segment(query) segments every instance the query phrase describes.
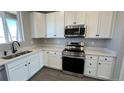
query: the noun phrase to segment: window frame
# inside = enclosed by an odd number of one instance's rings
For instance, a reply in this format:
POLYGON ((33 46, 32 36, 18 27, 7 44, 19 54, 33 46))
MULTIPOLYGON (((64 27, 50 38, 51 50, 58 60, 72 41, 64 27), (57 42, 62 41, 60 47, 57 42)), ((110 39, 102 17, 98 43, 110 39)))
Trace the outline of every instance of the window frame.
MULTIPOLYGON (((22 17, 22 12, 20 11, 16 11, 17 13, 17 28, 19 32, 20 30, 21 37, 21 41, 17 41, 20 42, 24 42, 25 41, 24 34, 23 24, 22 17)), ((14 41, 9 41, 9 39, 7 35, 7 31, 6 33, 7 29, 7 26, 5 22, 6 18, 5 19, 5 14, 3 14, 7 11, 0 11, 0 15, 2 19, 3 24, 3 28, 5 37, 5 43, 0 43, 0 45, 3 44, 10 44, 14 41)))

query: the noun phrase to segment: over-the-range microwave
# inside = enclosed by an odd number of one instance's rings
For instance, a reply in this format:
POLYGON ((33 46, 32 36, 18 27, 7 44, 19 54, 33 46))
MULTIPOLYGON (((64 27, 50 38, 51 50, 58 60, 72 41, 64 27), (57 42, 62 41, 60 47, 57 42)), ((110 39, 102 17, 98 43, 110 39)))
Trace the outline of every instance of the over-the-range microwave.
POLYGON ((65 34, 64 34, 66 38, 71 37, 80 37, 84 38, 85 36, 85 26, 83 25, 67 25, 69 26, 65 26, 65 34))

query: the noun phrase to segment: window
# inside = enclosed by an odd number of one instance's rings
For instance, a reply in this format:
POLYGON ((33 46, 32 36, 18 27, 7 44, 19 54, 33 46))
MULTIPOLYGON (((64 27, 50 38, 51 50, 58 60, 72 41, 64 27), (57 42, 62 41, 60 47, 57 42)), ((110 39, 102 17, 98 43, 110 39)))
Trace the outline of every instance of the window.
POLYGON ((12 41, 16 41, 17 40, 16 35, 17 37, 17 25, 16 27, 17 24, 15 19, 8 18, 6 19, 8 28, 11 36, 12 41))
POLYGON ((12 12, 8 11, 10 12, 1 12, 0 15, 1 15, 0 20, 0 43, 8 43, 14 41, 23 41, 24 39, 24 37, 21 25, 21 14, 19 11, 18 13, 16 12, 10 11, 12 12))
POLYGON ((0 43, 5 43, 5 38, 3 26, 2 18, 0 16, 0 43))

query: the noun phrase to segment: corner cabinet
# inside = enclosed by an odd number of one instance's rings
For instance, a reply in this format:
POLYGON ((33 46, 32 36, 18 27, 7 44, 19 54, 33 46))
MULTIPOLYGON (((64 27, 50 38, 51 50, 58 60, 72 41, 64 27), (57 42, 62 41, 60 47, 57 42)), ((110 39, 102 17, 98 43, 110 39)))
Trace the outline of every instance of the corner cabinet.
POLYGON ((31 30, 32 38, 45 38, 46 36, 46 15, 42 13, 35 12, 31 12, 33 13, 30 13, 30 18, 31 30))
POLYGON ((61 52, 55 51, 44 51, 45 55, 45 64, 44 62, 45 66, 46 66, 50 68, 61 70, 62 70, 62 56, 61 52))
POLYGON ((95 78, 107 80, 112 80, 114 67, 115 62, 115 58, 113 57, 99 56, 94 55, 96 56, 93 55, 86 55, 85 67, 84 74, 84 75, 95 78))
POLYGON ((46 14, 46 21, 47 27, 46 25, 47 29, 47 38, 64 38, 64 12, 53 12, 55 13, 50 13, 46 14))
POLYGON ((43 52, 38 52, 33 54, 20 58, 8 63, 7 65, 6 63, 6 68, 9 82, 10 81, 24 81, 29 79, 43 67, 43 62, 41 61, 40 60, 41 55, 39 55, 43 52))

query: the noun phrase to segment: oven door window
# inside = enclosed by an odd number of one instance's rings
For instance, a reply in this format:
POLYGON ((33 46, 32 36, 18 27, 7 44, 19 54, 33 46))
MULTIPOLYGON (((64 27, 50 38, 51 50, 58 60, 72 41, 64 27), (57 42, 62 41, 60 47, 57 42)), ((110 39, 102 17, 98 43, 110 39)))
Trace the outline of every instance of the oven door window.
POLYGON ((83 74, 84 70, 84 59, 72 58, 67 57, 63 57, 63 65, 62 63, 63 70, 72 72, 80 74, 83 74))

